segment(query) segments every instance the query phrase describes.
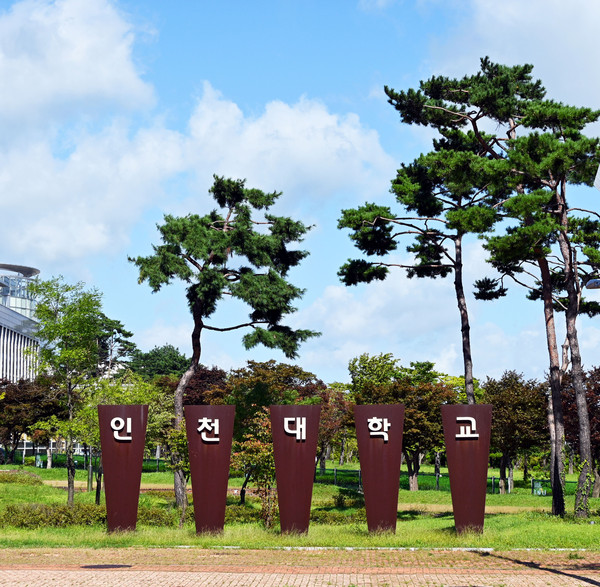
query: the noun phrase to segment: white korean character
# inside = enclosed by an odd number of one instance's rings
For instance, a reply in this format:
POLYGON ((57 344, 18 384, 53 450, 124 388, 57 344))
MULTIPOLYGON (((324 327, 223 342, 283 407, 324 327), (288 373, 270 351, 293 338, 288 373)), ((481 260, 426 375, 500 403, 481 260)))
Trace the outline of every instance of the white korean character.
POLYGON ((382 437, 385 443, 389 442, 388 441, 388 431, 391 425, 387 418, 381 418, 374 416, 374 417, 367 419, 370 437, 382 437))
POLYGON ((132 420, 130 417, 125 419, 118 417, 116 417, 111 420, 110 425, 113 431, 113 435, 116 440, 125 441, 132 441, 132 420), (124 435, 119 434, 125 429, 124 435))
POLYGON ((198 426, 197 430, 201 435, 201 439, 205 442, 214 442, 218 443, 220 439, 219 436, 219 418, 211 419, 205 417, 198 419, 198 426), (213 437, 207 437, 207 432, 213 432, 213 437))
POLYGON ((295 436, 297 441, 306 441, 306 417, 289 417, 284 419, 284 432, 290 435, 295 436), (295 425, 295 427, 291 429, 291 425, 295 425))

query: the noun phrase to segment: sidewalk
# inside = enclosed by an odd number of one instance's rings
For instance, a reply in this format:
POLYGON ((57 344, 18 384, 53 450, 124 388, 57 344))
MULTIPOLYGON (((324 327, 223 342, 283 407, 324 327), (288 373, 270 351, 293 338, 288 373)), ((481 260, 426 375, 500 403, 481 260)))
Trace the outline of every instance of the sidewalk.
POLYGON ((26 585, 32 587, 53 585, 68 586, 172 586, 283 587, 444 586, 511 587, 600 586, 600 551, 513 551, 509 552, 473 551, 372 549, 366 550, 309 549, 253 550, 222 549, 172 548, 159 549, 125 548, 121 549, 0 549, 0 585, 26 585))

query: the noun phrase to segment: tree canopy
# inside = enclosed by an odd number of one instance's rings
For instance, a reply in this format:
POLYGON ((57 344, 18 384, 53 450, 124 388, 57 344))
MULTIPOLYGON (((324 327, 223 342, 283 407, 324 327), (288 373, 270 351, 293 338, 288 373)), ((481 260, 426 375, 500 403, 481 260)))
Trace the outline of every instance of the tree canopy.
POLYGON ((104 327, 107 323, 101 307, 101 294, 96 290, 85 291, 83 283, 71 284, 65 283, 62 277, 44 281, 32 282, 29 287, 36 300, 35 317, 37 321, 36 334, 40 342, 40 372, 50 375, 60 391, 62 403, 65 407, 66 419, 55 419, 54 425, 57 429, 57 434, 66 439, 68 490, 68 503, 72 505, 74 498, 74 486, 75 466, 74 461, 75 415, 82 402, 82 394, 89 382, 98 371, 101 355, 99 341, 110 334, 114 329, 115 324, 109 324, 109 331, 104 327))
MULTIPOLYGON (((183 401, 185 390, 199 364, 201 353, 201 335, 204 330, 222 332, 243 329, 250 330, 242 336, 243 345, 248 349, 260 344, 273 349, 279 349, 289 358, 296 357, 300 343, 319 334, 307 329, 294 329, 283 323, 287 316, 296 310, 294 304, 305 292, 288 281, 288 272, 307 256, 307 251, 293 248, 293 244, 302 240, 309 228, 299 221, 283 216, 277 216, 269 212, 282 193, 276 192, 269 193, 245 187, 245 181, 214 176, 214 182, 209 191, 218 207, 206 215, 190 214, 184 217, 165 215, 163 224, 158 226, 162 244, 153 245, 153 255, 128 259, 139 268, 139 283, 147 282, 154 293, 175 279, 186 283, 187 301, 193 320, 191 361, 175 392, 175 410, 176 426, 180 428, 183 418, 183 401), (226 326, 215 326, 213 321, 218 305, 225 298, 240 301, 249 308, 248 319, 226 326)), ((181 507, 186 502, 184 477, 176 472, 176 499, 181 507)))
POLYGON ((158 226, 163 244, 153 246, 154 253, 146 257, 129 258, 139 269, 139 282, 147 281, 154 292, 178 278, 187 284, 187 301, 194 320, 193 347, 193 360, 196 364, 200 357, 200 335, 202 330, 225 331, 246 328, 252 329, 242 337, 246 349, 259 344, 282 350, 286 357, 296 357, 299 343, 318 334, 306 329, 295 330, 282 324, 283 319, 296 310, 292 304, 305 292, 286 280, 289 270, 299 264, 307 255, 307 251, 290 249, 289 245, 302 239, 309 228, 301 222, 267 212, 280 196, 278 192, 269 193, 245 187, 245 182, 215 176, 210 192, 221 211, 215 210, 204 216, 190 214, 184 217, 165 216, 164 224, 158 226), (208 321, 216 311, 219 302, 226 296, 242 301, 250 307, 247 321, 224 327, 215 326, 208 321), (264 210, 264 216, 257 220, 252 215, 264 210))
POLYGON ((405 417, 402 449, 406 459, 411 490, 418 490, 418 474, 423 457, 429 450, 440 450, 443 445, 443 431, 440 405, 455 403, 457 398, 456 391, 442 382, 442 376, 434 371, 434 364, 430 362, 413 362, 410 367, 400 367, 391 354, 383 354, 371 357, 363 353, 358 359, 351 360, 349 366, 352 377, 352 393, 356 404, 389 404, 402 403, 405 407, 405 417))
POLYGON ((165 344, 161 346, 156 346, 151 350, 146 352, 136 349, 132 354, 131 358, 128 363, 128 368, 132 371, 150 380, 156 376, 173 375, 181 376, 187 370, 190 360, 171 344, 165 344))
POLYGON ((547 442, 548 436, 546 412, 546 385, 534 380, 525 380, 523 376, 513 371, 505 371, 499 380, 488 378, 484 384, 484 401, 493 405, 491 440, 492 449, 502 453, 500 468, 500 489, 503 494, 506 489, 506 468, 511 468, 517 456, 524 453, 547 442))
POLYGON ((338 273, 346 285, 385 279, 391 266, 406 269, 408 277, 445 277, 453 273, 455 294, 460 317, 466 398, 469 403, 475 403, 469 317, 463 279, 463 241, 467 234, 481 235, 490 232, 501 217, 497 208, 508 192, 504 182, 509 170, 504 156, 505 140, 484 131, 491 121, 494 126, 505 123, 518 114, 527 100, 541 98, 543 91, 539 83, 531 80, 529 66, 504 67, 483 58, 480 73, 457 80, 437 75, 421 83, 418 90, 397 91, 385 86, 388 102, 399 112, 402 123, 427 126, 436 131, 432 151, 419 156, 411 164, 402 164, 390 188, 401 208, 395 213, 389 206, 369 203, 355 209, 343 210, 337 227, 351 229, 350 237, 368 259, 349 260, 338 273), (409 243, 406 249, 413 257, 407 261, 391 257, 401 240, 409 243))
POLYGON ((421 82, 419 88, 398 92, 386 86, 388 100, 406 124, 427 126, 436 132, 432 151, 400 167, 391 189, 402 208, 400 214, 383 205, 371 204, 343 212, 338 226, 349 228, 356 245, 368 258, 351 260, 339 270, 341 278, 348 285, 385 278, 391 266, 405 267, 409 277, 443 277, 454 272, 454 286, 461 319, 466 394, 469 402, 475 402, 469 322, 462 276, 463 237, 472 233, 484 238, 492 266, 500 273, 487 275, 476 281, 476 298, 493 299, 506 295, 508 278, 527 287, 531 297, 542 298, 548 345, 552 394, 552 454, 553 511, 564 514, 561 455, 564 438, 560 400, 561 371, 553 317, 554 306, 565 310, 568 351, 579 414, 581 475, 576 502, 577 515, 587 515, 589 464, 589 427, 576 322, 579 311, 596 312, 598 305, 581 303, 581 274, 592 275, 600 262, 600 214, 568 204, 567 185, 591 185, 598 165, 598 139, 586 137, 585 127, 599 119, 600 111, 574 107, 548 99, 541 81, 533 78, 533 65, 505 66, 484 58, 477 73, 459 78, 436 76, 421 82), (414 257, 409 262, 390 257, 401 238, 413 238, 407 249, 414 257))

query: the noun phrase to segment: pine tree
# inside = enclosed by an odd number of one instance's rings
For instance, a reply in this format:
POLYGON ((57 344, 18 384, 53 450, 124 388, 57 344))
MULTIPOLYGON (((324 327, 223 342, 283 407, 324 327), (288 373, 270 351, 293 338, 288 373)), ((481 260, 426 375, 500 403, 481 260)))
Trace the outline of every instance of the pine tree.
MULTIPOLYGON (((505 66, 483 58, 479 72, 456 80, 438 75, 420 83, 420 89, 398 92, 386 87, 389 102, 399 111, 403 123, 429 126, 439 133, 432 152, 401 168, 392 188, 406 212, 416 212, 415 216, 395 215, 387 207, 368 204, 361 208, 343 212, 339 227, 350 227, 358 247, 369 256, 384 256, 395 250, 399 237, 414 233, 415 239, 408 250, 416 254, 415 263, 407 267, 409 276, 443 277, 454 271, 457 300, 461 314, 466 386, 471 379, 468 315, 462 292, 462 236, 472 232, 486 237, 491 263, 501 274, 538 291, 543 303, 550 365, 553 513, 564 515, 562 451, 565 439, 561 405, 561 370, 554 323, 555 285, 560 280, 566 295, 563 300, 567 324, 568 348, 580 413, 581 456, 582 468, 576 506, 577 515, 586 515, 590 476, 587 470, 587 407, 581 381, 581 364, 575 319, 580 309, 582 260, 593 270, 600 262, 597 214, 584 211, 584 216, 575 219, 566 199, 567 184, 591 184, 597 163, 597 141, 582 134, 586 125, 597 120, 600 113, 586 108, 575 108, 545 99, 545 90, 540 81, 532 78, 533 65, 505 66), (514 218, 504 234, 489 236, 498 219, 514 218), (560 269, 551 265, 555 254, 560 261, 560 269), (533 279, 529 284, 522 279, 528 275, 533 279)), ((339 273, 346 284, 385 278, 391 262, 359 260, 348 262, 339 273)), ((476 283, 479 299, 495 299, 506 294, 505 280, 487 276, 476 283)), ((470 403, 475 400, 467 388, 470 403)))
MULTIPOLYGON (((163 244, 154 247, 154 255, 129 259, 139 268, 139 282, 146 281, 155 293, 176 278, 187 284, 187 300, 194 324, 192 335, 192 355, 190 365, 180 380, 175 393, 175 424, 178 429, 182 425, 184 392, 199 363, 201 352, 201 335, 204 330, 222 332, 248 328, 242 339, 247 350, 261 343, 268 348, 279 349, 290 359, 296 356, 300 343, 319 334, 307 329, 295 330, 281 322, 295 310, 294 303, 305 292, 286 280, 289 270, 299 264, 307 255, 306 251, 290 249, 290 245, 301 240, 309 228, 301 222, 267 213, 281 194, 246 188, 244 181, 215 177, 210 192, 219 208, 203 216, 192 214, 183 217, 165 216, 163 225, 158 226, 163 244), (248 320, 227 326, 215 326, 210 320, 224 297, 237 299, 250 307, 248 320), (264 214, 258 221, 252 216, 263 210, 264 214)), ((183 507, 186 502, 184 475, 180 472, 175 477, 175 489, 178 506, 183 507)))
MULTIPOLYGON (((593 483, 589 417, 577 328, 577 317, 583 311, 593 314, 598 310, 597 304, 582 302, 582 277, 593 274, 600 262, 600 217, 596 212, 569 207, 566 188, 573 185, 592 184, 597 165, 598 139, 586 137, 584 131, 586 126, 598 120, 600 112, 585 108, 577 108, 548 100, 537 100, 530 104, 515 124, 507 157, 511 170, 513 192, 502 207, 507 218, 512 220, 505 234, 490 236, 486 243, 492 265, 502 274, 499 279, 485 279, 477 283, 480 297, 490 299, 502 294, 505 287, 499 285, 506 276, 526 287, 530 298, 543 300, 547 331, 553 328, 555 310, 564 311, 567 339, 563 347, 563 365, 559 366, 558 349, 555 332, 548 332, 548 346, 551 357, 552 404, 555 408, 561 404, 560 392, 562 377, 570 363, 572 384, 574 388, 579 419, 579 453, 581 466, 575 504, 575 516, 587 517, 589 513, 588 501, 593 483), (517 137, 517 129, 524 133, 517 137)), ((553 460, 562 461, 562 446, 555 446, 553 460)))

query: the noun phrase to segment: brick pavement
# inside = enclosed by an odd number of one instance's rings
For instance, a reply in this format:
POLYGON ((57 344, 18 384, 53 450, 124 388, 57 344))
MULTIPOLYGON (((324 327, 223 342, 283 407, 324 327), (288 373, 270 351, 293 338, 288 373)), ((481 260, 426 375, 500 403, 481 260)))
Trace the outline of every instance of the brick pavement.
POLYGON ((509 552, 432 550, 361 549, 298 549, 256 550, 177 548, 154 549, 124 548, 120 549, 0 549, 0 585, 25 585, 30 587, 63 586, 134 586, 297 587, 394 587, 398 586, 509 587, 600 586, 600 551, 513 551, 509 552))

